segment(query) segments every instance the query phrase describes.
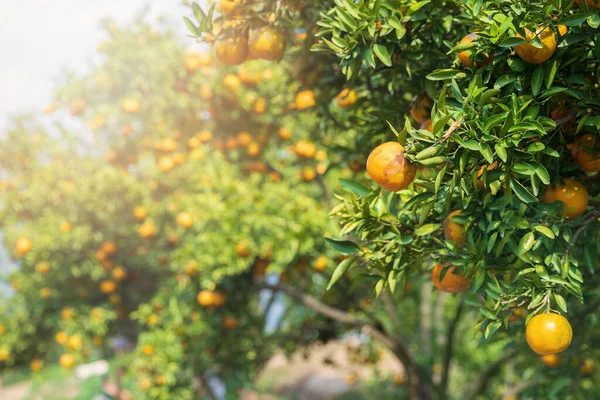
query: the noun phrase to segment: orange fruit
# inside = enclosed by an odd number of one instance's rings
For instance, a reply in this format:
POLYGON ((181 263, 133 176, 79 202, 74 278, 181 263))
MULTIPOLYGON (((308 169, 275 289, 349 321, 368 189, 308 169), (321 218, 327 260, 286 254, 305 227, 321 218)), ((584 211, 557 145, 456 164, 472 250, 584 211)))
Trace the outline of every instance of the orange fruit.
MULTIPOLYGON (((224 14, 231 14, 234 9, 239 5, 241 0, 221 0, 220 3, 221 12, 224 14)), ((240 10, 236 10, 236 14, 238 14, 240 10)))
POLYGON ((412 105, 410 109, 410 114, 413 119, 419 124, 423 124, 426 120, 431 118, 431 111, 434 104, 432 99, 426 95, 420 95, 414 100, 412 105))
POLYGON ((314 265, 314 269, 317 271, 321 272, 325 270, 327 266, 328 262, 328 260, 326 256, 322 255, 315 260, 314 265))
POLYGON ((336 101, 339 107, 342 108, 347 108, 353 106, 357 101, 357 95, 355 91, 351 89, 345 88, 336 96, 336 101))
POLYGON ((134 209, 134 215, 136 219, 140 220, 144 220, 147 216, 147 211, 145 207, 141 206, 136 206, 134 209))
POLYGON ((256 142, 251 142, 247 147, 247 152, 246 150, 247 155, 252 157, 257 156, 260 152, 261 148, 259 144, 256 142))
POLYGON ((393 383, 396 385, 402 385, 404 381, 404 375, 400 374, 395 374, 393 378, 393 383))
POLYGON ((534 316, 529 322, 526 329, 526 338, 527 342, 533 351, 541 355, 555 354, 566 350, 570 345, 572 338, 572 329, 568 320, 560 314, 545 313, 534 316))
POLYGON ((33 359, 30 363, 30 370, 34 372, 37 372, 42 369, 43 365, 43 360, 37 359, 33 359))
POLYGON ((64 332, 58 332, 55 337, 56 342, 59 344, 64 344, 67 342, 68 338, 67 334, 64 332))
POLYGON ((239 77, 237 75, 233 74, 227 74, 223 79, 223 85, 231 91, 234 92, 241 86, 241 81, 239 77))
POLYGON ((305 167, 302 172, 302 177, 304 181, 309 182, 315 179, 316 177, 316 172, 313 168, 307 167, 305 167))
POLYGON ((77 350, 81 348, 82 346, 82 341, 81 336, 77 335, 72 335, 74 336, 69 337, 66 344, 67 347, 72 350, 77 350))
MULTIPOLYGON (((552 57, 556 49, 557 44, 555 32, 549 27, 548 27, 535 33, 525 28, 527 42, 521 44, 516 46, 515 50, 519 56, 525 61, 530 63, 539 64, 543 63, 552 57), (543 48, 538 48, 529 43, 537 34, 542 43, 543 48)), ((516 37, 522 37, 519 33, 516 37)))
POLYGON ((139 100, 134 98, 127 98, 122 101, 121 106, 122 110, 128 113, 136 113, 140 110, 141 106, 141 104, 139 100))
POLYGON ((67 222, 63 222, 60 227, 61 231, 67 233, 71 231, 72 230, 72 226, 71 224, 67 222))
POLYGON ((201 143, 205 143, 210 141, 212 138, 212 132, 208 131, 202 131, 198 133, 197 136, 201 143))
POLYGON ((266 100, 261 97, 257 99, 256 100, 252 108, 252 112, 259 115, 264 113, 266 109, 266 100))
MULTIPOLYGON (((587 3, 588 7, 596 8, 600 8, 600 0, 586 0, 586 5, 587 3)), ((575 1, 580 8, 582 5, 582 0, 575 0, 575 1)))
POLYGON ((40 296, 43 298, 47 298, 51 296, 52 292, 50 288, 45 288, 47 287, 40 289, 40 296))
POLYGON ((579 182, 573 179, 564 179, 562 185, 549 184, 542 198, 543 202, 551 204, 558 201, 562 202, 564 204, 563 215, 570 218, 576 218, 583 215, 588 206, 588 193, 586 188, 579 182))
POLYGON ((140 225, 139 229, 139 233, 140 237, 145 238, 150 238, 154 236, 155 234, 155 229, 154 225, 150 222, 147 222, 140 225))
POLYGON ((281 127, 278 131, 278 133, 279 137, 283 140, 288 140, 291 138, 292 134, 292 133, 290 129, 286 127, 281 127))
POLYGON ((430 132, 433 132, 432 119, 430 118, 429 117, 426 121, 421 124, 420 129, 422 129, 426 130, 430 132))
POLYGON ((215 44, 215 48, 217 57, 223 64, 230 65, 238 65, 242 63, 247 59, 249 50, 248 47, 248 39, 242 36, 229 36, 218 40, 215 44))
POLYGON ((101 244, 101 250, 107 254, 108 255, 112 255, 117 252, 117 247, 115 243, 110 241, 106 241, 101 244))
POLYGON ((70 354, 64 354, 60 357, 59 361, 60 365, 65 368, 70 368, 74 365, 75 361, 74 356, 70 354))
POLYGON ((592 375, 595 370, 595 363, 593 359, 587 358, 583 361, 583 362, 580 368, 580 372, 584 375, 592 375))
POLYGON ((125 269, 119 265, 112 270, 112 274, 113 278, 117 281, 121 281, 125 279, 127 274, 125 269))
POLYGON ((541 357, 541 359, 542 363, 549 367, 554 368, 558 368, 561 364, 561 360, 562 362, 561 356, 556 354, 548 354, 541 357))
POLYGON ((81 98, 76 98, 71 104, 69 110, 71 115, 74 116, 78 116, 82 114, 85 110, 87 106, 87 102, 85 99, 81 98))
POLYGON ((462 225, 452 220, 452 217, 461 215, 461 210, 453 210, 445 219, 443 225, 443 229, 446 240, 454 242, 457 246, 461 248, 465 246, 468 239, 468 235, 465 227, 462 225))
POLYGON ((158 165, 159 169, 163 172, 167 172, 174 168, 175 164, 173 159, 171 157, 167 156, 161 156, 158 161, 158 165))
POLYGON ((35 267, 36 271, 42 274, 44 274, 48 272, 49 270, 49 263, 44 261, 42 262, 37 263, 35 267))
POLYGON ((579 165, 581 170, 587 172, 596 172, 600 171, 600 139, 591 134, 584 134, 577 137, 573 143, 567 145, 567 148, 571 151, 573 159, 579 165))
POLYGON ((154 347, 150 345, 144 345, 142 348, 142 350, 143 354, 148 355, 152 355, 154 352, 154 347))
POLYGON ((248 244, 243 241, 236 244, 235 251, 236 253, 239 257, 244 258, 248 257, 250 253, 250 250, 248 244))
POLYGON ((182 227, 187 229, 190 228, 193 224, 193 218, 190 213, 185 212, 181 212, 177 215, 176 220, 177 224, 182 227))
POLYGON ((103 294, 108 294, 113 293, 116 289, 117 287, 115 282, 111 280, 103 280, 100 285, 100 289, 103 294))
POLYGON ((382 188, 389 191, 398 191, 409 186, 416 174, 416 166, 409 161, 405 156, 404 147, 396 142, 387 142, 380 145, 373 150, 368 157, 366 166, 369 176, 382 188))
POLYGON ((213 295, 213 306, 219 308, 217 307, 222 307, 226 302, 226 296, 220 292, 214 292, 213 295))
POLYGON ((157 385, 164 385, 166 382, 166 378, 162 375, 160 375, 156 377, 156 381, 157 385))
POLYGON ((61 319, 65 320, 69 320, 73 318, 74 314, 74 310, 70 307, 66 307, 62 309, 60 313, 61 319))
POLYGON ((302 140, 298 142, 297 142, 294 147, 294 152, 299 156, 307 158, 311 158, 315 156, 317 151, 316 149, 316 145, 314 143, 307 141, 302 140))
POLYGON ((303 110, 311 107, 316 104, 315 93, 311 90, 304 90, 297 93, 295 100, 295 106, 297 110, 303 110))
POLYGON ((206 290, 203 290, 198 293, 197 298, 198 303, 202 306, 207 307, 213 305, 214 301, 214 292, 206 290))
POLYGON ((200 87, 200 98, 204 100, 209 101, 213 98, 213 92, 211 87, 206 85, 204 85, 200 87))
POLYGON ((248 42, 249 53, 252 57, 257 58, 274 61, 278 61, 282 59, 286 48, 286 41, 285 34, 283 30, 269 25, 265 25, 259 28, 250 30, 248 42))
POLYGON ((227 316, 226 315, 223 319, 223 323, 226 328, 229 329, 234 329, 238 327, 239 325, 239 321, 235 318, 227 316))
MULTIPOLYGON (((469 49, 470 50, 465 50, 458 53, 458 57, 460 61, 465 67, 470 68, 472 65, 472 61, 473 50, 469 49)), ((492 55, 483 54, 481 57, 483 61, 478 61, 476 60, 475 64, 478 68, 484 65, 490 65, 493 61, 494 57, 492 53, 492 55)), ((465 36, 459 43, 469 43, 477 40, 479 35, 472 33, 465 36)))
POLYGON ((557 28, 559 35, 562 36, 566 35, 568 32, 568 28, 564 25, 558 25, 557 28))
POLYGON ((32 248, 32 243, 30 239, 23 237, 19 237, 21 238, 18 238, 15 244, 15 248, 16 254, 19 257, 24 255, 28 253, 32 248))
POLYGON ((434 285, 440 290, 451 293, 460 293, 466 291, 470 287, 471 281, 461 274, 455 274, 454 271, 456 267, 453 266, 447 267, 448 269, 442 281, 440 281, 441 272, 445 267, 441 264, 436 264, 433 269, 431 274, 431 278, 434 285))

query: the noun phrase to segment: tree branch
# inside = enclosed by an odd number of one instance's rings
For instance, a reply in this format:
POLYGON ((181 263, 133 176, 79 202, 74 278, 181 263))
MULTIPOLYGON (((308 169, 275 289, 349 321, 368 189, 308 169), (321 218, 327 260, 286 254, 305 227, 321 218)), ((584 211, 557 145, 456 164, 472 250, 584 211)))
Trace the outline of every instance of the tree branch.
POLYGON ((446 337, 447 343, 446 341, 445 349, 443 357, 443 368, 441 382, 441 390, 445 392, 447 391, 449 376, 450 363, 452 358, 454 340, 454 336, 456 329, 464 308, 464 298, 461 298, 460 302, 456 310, 456 314, 450 323, 446 337))
POLYGON ((390 349, 398 358, 403 364, 406 370, 408 378, 408 387, 409 397, 413 399, 426 400, 433 399, 433 391, 437 389, 432 383, 429 376, 425 372, 416 362, 404 340, 400 340, 390 337, 374 326, 359 318, 353 316, 342 310, 327 305, 322 303, 316 299, 296 288, 283 284, 271 285, 261 281, 257 286, 261 289, 267 289, 275 291, 280 291, 311 309, 325 316, 342 323, 358 328, 365 334, 370 336, 390 349))
POLYGON ((594 210, 589 213, 584 217, 584 221, 582 225, 578 228, 573 236, 571 244, 569 244, 561 258, 561 264, 564 263, 569 253, 574 246, 576 242, 581 235, 589 225, 600 218, 600 211, 594 210))
POLYGON ((493 363, 478 377, 473 386, 473 388, 470 392, 466 397, 467 400, 475 400, 477 396, 483 393, 486 389, 491 380, 491 379, 506 362, 518 354, 518 348, 514 348, 504 353, 505 354, 493 363))

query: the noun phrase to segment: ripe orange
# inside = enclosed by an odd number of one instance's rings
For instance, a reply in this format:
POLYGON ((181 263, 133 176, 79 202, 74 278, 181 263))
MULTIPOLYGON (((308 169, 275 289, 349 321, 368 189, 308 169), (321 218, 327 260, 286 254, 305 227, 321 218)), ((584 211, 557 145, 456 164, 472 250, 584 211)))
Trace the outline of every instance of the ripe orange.
POLYGON ((15 248, 17 257, 20 257, 28 253, 32 248, 32 243, 30 239, 23 237, 19 237, 21 238, 18 238, 15 244, 15 248))
POLYGON ((261 97, 257 99, 256 100, 252 108, 252 112, 259 115, 264 113, 266 109, 266 100, 261 97))
POLYGON ((432 118, 428 118, 426 121, 421 124, 420 129, 422 129, 426 130, 430 132, 433 132, 432 118))
POLYGON ((211 87, 206 85, 204 85, 200 87, 200 98, 204 100, 209 101, 213 98, 213 92, 211 87))
POLYGON ((286 48, 286 42, 284 30, 268 25, 266 25, 256 29, 252 29, 249 33, 249 41, 248 39, 249 52, 252 57, 257 58, 274 61, 278 61, 282 59, 286 48))
POLYGON ((73 350, 77 350, 81 348, 82 346, 82 341, 81 336, 77 335, 72 335, 72 336, 68 338, 66 345, 69 349, 73 350))
POLYGON ((63 222, 60 227, 61 231, 67 233, 71 231, 72 230, 72 226, 71 224, 67 222, 63 222))
POLYGON ((147 216, 147 211, 145 207, 141 206, 136 206, 134 209, 134 215, 136 219, 140 220, 144 220, 147 216))
POLYGON ((198 133, 197 136, 201 143, 205 143, 210 141, 212 138, 212 132, 208 131, 202 131, 198 133))
POLYGON ((60 365, 65 368, 70 368, 74 365, 75 361, 74 356, 70 354, 64 354, 60 357, 59 361, 60 365))
POLYGON ((585 358, 580 368, 580 372, 585 375, 592 375, 595 370, 595 363, 593 359, 587 358, 585 358))
POLYGON ((313 142, 301 140, 296 143, 294 147, 294 152, 299 156, 307 158, 311 158, 315 156, 317 151, 316 146, 313 142))
MULTIPOLYGON (((471 57, 472 57, 473 52, 470 48, 469 50, 465 50, 458 53, 458 57, 461 62, 465 67, 470 68, 472 65, 471 57)), ((485 65, 490 65, 493 61, 494 57, 492 53, 492 55, 483 54, 482 57, 483 61, 476 61, 475 65, 479 68, 485 65)), ((469 43, 477 40, 479 35, 472 33, 465 36, 459 43, 469 43)))
POLYGON ((141 106, 141 104, 139 100, 134 98, 127 98, 122 101, 121 106, 122 110, 128 113, 136 113, 140 110, 141 106))
POLYGON ((454 271, 456 267, 450 266, 444 277, 442 281, 440 281, 441 272, 445 267, 441 264, 436 264, 433 269, 431 274, 431 278, 434 285, 440 290, 451 293, 460 293, 465 291, 469 288, 471 281, 461 274, 456 274, 452 271, 454 271))
POLYGON ((551 204, 558 201, 564 202, 563 215, 570 218, 576 218, 583 215, 588 206, 588 193, 586 188, 578 181, 571 179, 564 179, 562 185, 549 184, 541 200, 551 204))
POLYGON ((223 85, 231 91, 234 92, 241 86, 241 81, 239 77, 237 75, 233 74, 227 74, 223 79, 223 85))
POLYGON ((226 302, 226 296, 220 292, 213 292, 213 306, 219 308, 217 307, 222 307, 226 302))
POLYGON ((316 172, 313 168, 309 167, 305 167, 302 172, 302 177, 304 181, 309 182, 315 179, 316 177, 316 172))
POLYGON ((30 370, 34 372, 37 372, 42 369, 43 365, 43 360, 37 359, 33 359, 30 363, 30 370))
POLYGON ((600 171, 600 139, 591 134, 583 134, 576 139, 573 143, 567 145, 567 148, 571 151, 573 159, 579 165, 581 170, 587 172, 596 172, 600 171))
MULTIPOLYGON (((539 64, 543 63, 552 57, 556 49, 557 43, 555 34, 551 27, 546 27, 546 28, 535 33, 525 28, 527 42, 521 44, 515 47, 515 50, 520 57, 525 61, 530 63, 539 64), (542 48, 538 48, 529 43, 537 35, 541 41, 543 46, 542 48)), ((517 36, 522 38, 522 36, 518 34, 517 36)))
POLYGON ((223 323, 226 328, 229 329, 234 329, 238 327, 239 325, 239 320, 233 317, 225 316, 223 319, 223 323))
POLYGON ((78 116, 82 114, 85 110, 87 106, 87 102, 85 99, 81 98, 77 98, 71 103, 70 108, 70 114, 73 116, 78 116))
POLYGON ((59 344, 64 344, 66 343, 68 339, 68 335, 64 332, 58 332, 55 337, 56 342, 59 344))
POLYGON ((73 318, 74 314, 74 310, 70 307, 66 307, 62 309, 60 313, 61 319, 65 320, 69 320, 73 318))
POLYGON ((154 347, 150 345, 144 345, 142 348, 142 350, 143 354, 148 355, 152 355, 154 352, 154 347))
POLYGON ((199 292, 197 296, 197 300, 200 305, 204 307, 212 306, 214 302, 214 292, 207 290, 203 290, 199 292))
POLYGON ((248 257, 250 253, 250 250, 247 242, 242 241, 242 242, 237 243, 236 247, 235 248, 236 253, 239 257, 244 258, 248 257))
POLYGON ((570 345, 572 337, 572 329, 568 320, 560 314, 545 313, 534 316, 529 322, 526 329, 526 339, 532 350, 541 355, 555 354, 566 350, 570 345))
POLYGON ((398 191, 409 186, 416 174, 416 166, 409 161, 405 156, 404 147, 396 142, 387 142, 380 145, 373 150, 368 157, 366 166, 369 176, 382 188, 389 191, 398 191))
POLYGON ((566 35, 568 32, 568 28, 564 25, 558 25, 557 28, 559 35, 562 36, 566 35))
POLYGON ((417 123, 422 124, 428 119, 431 118, 431 111, 434 104, 433 100, 425 94, 419 96, 414 100, 410 110, 410 115, 417 123))
POLYGON ((239 36, 229 36, 218 40, 215 44, 215 48, 217 57, 223 64, 230 65, 238 65, 242 63, 247 59, 249 50, 247 37, 239 36))
POLYGON ((140 237, 145 238, 150 238, 154 236, 156 231, 154 226, 151 222, 147 222, 140 225, 139 229, 139 233, 140 237))
POLYGON ((561 364, 561 360, 562 362, 561 356, 556 354, 548 354, 541 357, 541 361, 547 366, 553 368, 558 368, 561 364))
MULTIPOLYGON (((586 0, 588 7, 596 8, 600 8, 600 0, 586 0)), ((582 5, 582 0, 575 0, 575 1, 580 8, 582 5)))
POLYGON ((48 272, 49 270, 49 266, 48 262, 43 261, 38 263, 37 263, 35 267, 36 271, 42 274, 44 274, 48 272))
POLYGON ((115 282, 111 280, 103 280, 100 285, 100 289, 103 294, 108 294, 113 293, 116 289, 117 287, 115 282))
POLYGON ((444 235, 446 239, 455 243, 460 248, 464 247, 468 240, 468 236, 466 228, 462 225, 452 220, 452 217, 461 215, 461 210, 453 210, 445 219, 443 225, 444 235))
POLYGON ((50 288, 45 287, 40 289, 40 296, 43 298, 49 298, 52 294, 52 292, 50 288))
POLYGON ((165 376, 161 375, 160 375, 156 377, 156 381, 157 385, 164 385, 166 383, 166 379, 165 376))
POLYGON ((115 243, 110 241, 106 241, 101 244, 101 250, 108 255, 112 255, 117 252, 117 247, 115 243))
POLYGON ((121 281, 125 279, 127 274, 125 269, 119 265, 112 270, 112 274, 113 278, 117 281, 121 281))
POLYGON ((190 228, 193 224, 193 218, 190 213, 185 212, 181 212, 177 215, 176 220, 177 224, 182 227, 187 229, 190 228))
POLYGON ((261 149, 261 146, 256 142, 251 142, 247 147, 247 152, 246 150, 247 155, 252 157, 256 156, 260 153, 261 149))
POLYGON ((295 108, 298 110, 303 110, 311 107, 316 104, 315 93, 311 90, 304 90, 297 93, 295 100, 295 108))
POLYGON ((174 168, 175 164, 172 158, 168 156, 161 156, 158 161, 158 165, 159 169, 163 172, 167 172, 174 168))
POLYGON ((326 256, 322 255, 315 260, 314 267, 315 270, 321 272, 325 270, 327 266, 328 260, 326 256))
MULTIPOLYGON (((224 14, 231 14, 234 9, 240 4, 240 0, 221 0, 220 3, 221 12, 224 14)), ((240 13, 237 9, 236 14, 240 13)))
POLYGON ((345 88, 336 96, 336 101, 339 107, 342 108, 347 108, 353 106, 357 101, 357 95, 355 91, 351 89, 345 88))

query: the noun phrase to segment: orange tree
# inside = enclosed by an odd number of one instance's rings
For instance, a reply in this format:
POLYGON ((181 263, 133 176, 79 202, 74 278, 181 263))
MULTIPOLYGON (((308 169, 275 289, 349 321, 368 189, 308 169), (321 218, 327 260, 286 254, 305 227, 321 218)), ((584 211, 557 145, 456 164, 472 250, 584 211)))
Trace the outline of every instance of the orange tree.
POLYGON ((492 386, 510 396, 524 396, 590 398, 596 389, 593 366, 599 350, 593 345, 598 333, 594 312, 599 299, 595 267, 598 261, 598 155, 598 39, 599 11, 595 2, 551 1, 399 1, 381 2, 333 2, 322 13, 314 51, 335 54, 348 80, 348 87, 358 93, 368 89, 369 95, 359 100, 360 111, 353 113, 360 125, 356 143, 366 143, 354 150, 369 155, 365 165, 374 185, 363 182, 344 182, 348 192, 332 212, 340 219, 345 240, 337 245, 350 258, 337 266, 331 282, 344 275, 372 278, 377 296, 391 290, 395 295, 418 283, 434 285, 440 292, 465 293, 452 301, 457 311, 451 313, 443 347, 423 343, 416 353, 410 347, 418 341, 410 333, 394 344, 408 369, 413 396, 456 396, 460 398, 489 398, 492 386), (482 360, 454 334, 460 323, 464 303, 479 311, 475 328, 489 344, 503 350, 497 361, 482 360), (463 374, 470 368, 486 371, 467 386, 463 374), (504 370, 504 387, 492 377, 504 370), (453 371, 454 385, 449 379, 453 357, 457 362, 453 371), (441 369, 439 383, 428 382, 441 369))
POLYGON ((354 2, 340 1, 314 3, 220 1, 223 14, 214 19, 213 8, 206 12, 194 5, 195 22, 185 20, 193 35, 215 42, 217 56, 223 63, 237 65, 249 58, 266 56, 256 49, 273 51, 269 56, 279 60, 285 29, 309 20, 307 42, 320 57, 304 56, 316 75, 297 95, 296 111, 302 111, 306 104, 316 107, 325 142, 350 166, 365 160, 369 177, 380 187, 372 190, 359 181, 341 181, 349 192, 331 212, 341 221, 343 240, 329 242, 346 257, 333 273, 329 287, 342 279, 374 281, 374 293, 385 298, 390 315, 381 316, 375 330, 362 319, 353 320, 394 351, 408 369, 408 394, 414 398, 447 397, 474 398, 502 390, 507 397, 533 393, 544 396, 568 392, 585 399, 593 393, 594 329, 574 333, 568 319, 561 315, 570 311, 573 321, 595 321, 589 314, 598 303, 593 269, 597 259, 598 215, 594 198, 597 193, 597 44, 598 10, 594 2, 548 1, 424 1, 354 2), (400 295, 419 284, 420 319, 431 319, 431 286, 450 293, 468 292, 462 298, 449 300, 440 293, 433 301, 449 321, 434 320, 440 340, 432 344, 431 321, 421 321, 421 332, 397 333, 400 295), (467 320, 490 345, 474 358, 472 342, 457 338, 465 302, 481 312, 467 320), (504 384, 491 378, 508 362, 504 384), (329 132, 339 133, 342 144, 328 141, 329 132), (469 370, 485 369, 477 379, 469 378, 469 370), (457 364, 455 378, 450 382, 450 367, 457 364), (561 375, 563 379, 545 380, 543 376, 561 375), (444 303, 456 306, 456 312, 444 309, 444 303), (567 350, 568 361, 556 355, 567 350), (316 17, 317 31, 309 24, 316 17), (522 347, 527 341, 533 352, 522 347), (390 291, 399 301, 390 301, 390 291), (410 349, 418 343, 420 352, 410 349), (581 305, 586 293, 588 304, 581 305))
POLYGON ((321 339, 337 335, 339 328, 330 318, 290 307, 284 319, 264 332, 267 313, 274 301, 263 302, 272 291, 261 292, 267 275, 301 288, 344 309, 357 306, 346 298, 353 288, 340 295, 323 294, 327 281, 324 271, 331 266, 322 233, 332 230, 327 220, 326 180, 346 172, 327 172, 335 162, 313 136, 318 122, 307 111, 301 114, 289 113, 299 86, 286 63, 255 61, 240 68, 223 69, 208 52, 188 51, 168 27, 137 22, 127 29, 106 22, 107 40, 97 46, 102 61, 83 76, 67 75, 43 121, 26 117, 16 120, 2 140, 0 167, 2 172, 1 211, 5 244, 20 266, 6 277, 14 292, 2 305, 0 321, 0 368, 5 369, 27 364, 36 372, 46 360, 57 360, 65 369, 114 351, 120 344, 106 339, 123 335, 136 345, 127 377, 136 398, 194 398, 213 395, 204 381, 214 375, 226 382, 229 397, 255 376, 275 349, 291 350, 319 333, 321 339), (74 117, 67 128, 56 121, 52 113, 74 117))

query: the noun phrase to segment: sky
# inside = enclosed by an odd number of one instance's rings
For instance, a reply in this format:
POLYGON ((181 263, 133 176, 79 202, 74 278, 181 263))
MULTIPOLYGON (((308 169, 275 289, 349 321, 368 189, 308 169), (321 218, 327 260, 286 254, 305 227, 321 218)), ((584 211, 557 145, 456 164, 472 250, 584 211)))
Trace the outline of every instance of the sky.
POLYGON ((8 125, 10 115, 25 112, 39 112, 50 102, 57 79, 65 69, 81 72, 85 71, 96 57, 96 44, 104 39, 104 35, 98 26, 104 18, 109 17, 120 23, 126 23, 133 20, 146 6, 149 10, 148 19, 151 23, 159 15, 165 15, 174 26, 178 26, 183 40, 193 41, 185 36, 187 32, 181 17, 191 13, 181 0, 15 0, 3 2, 0 14, 0 104, 0 129, 5 129, 8 125))

